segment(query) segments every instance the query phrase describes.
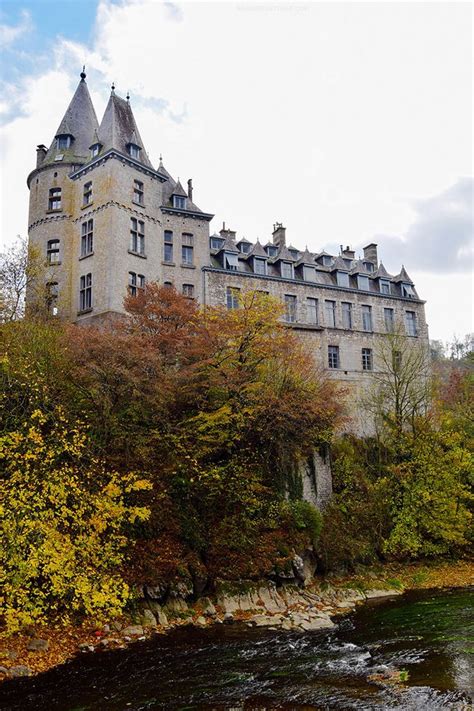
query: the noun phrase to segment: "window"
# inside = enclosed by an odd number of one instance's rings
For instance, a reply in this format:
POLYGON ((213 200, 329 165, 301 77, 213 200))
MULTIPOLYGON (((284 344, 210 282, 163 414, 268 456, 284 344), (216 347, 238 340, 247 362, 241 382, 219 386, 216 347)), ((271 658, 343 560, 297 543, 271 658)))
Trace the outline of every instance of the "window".
POLYGON ((58 313, 57 302, 59 293, 58 284, 57 282, 48 282, 46 285, 46 304, 48 312, 55 317, 58 313))
POLYGON ((358 274, 357 280, 358 288, 361 290, 369 291, 370 289, 369 283, 369 279, 367 276, 359 275, 358 274))
POLYGON ((81 235, 81 257, 85 257, 93 252, 93 220, 91 219, 83 223, 82 222, 81 235))
POLYGON ((322 264, 325 266, 331 266, 332 264, 333 259, 332 257, 328 255, 324 255, 322 259, 322 264))
POLYGON ((193 246, 194 242, 193 234, 189 233, 183 233, 182 236, 182 243, 185 245, 189 246, 193 246))
POLYGON ((401 288, 402 296, 406 297, 407 298, 415 298, 415 294, 413 289, 411 285, 407 283, 402 283, 401 288))
POLYGON ((228 309, 235 309, 239 307, 240 293, 240 289, 235 287, 229 287, 229 285, 226 289, 226 301, 228 309))
POLYGON ((91 146, 91 158, 92 158, 96 157, 99 153, 102 146, 100 143, 97 143, 91 146))
POLYGON ((316 271, 314 267, 305 265, 303 267, 303 277, 305 281, 314 282, 316 282, 316 271))
POLYGON ((194 285, 190 284, 183 284, 182 291, 183 295, 188 298, 194 298, 194 285))
POLYGON ((144 200, 144 183, 138 180, 134 180, 133 195, 133 201, 143 206, 144 200))
POLYGON ((246 242, 241 242, 238 246, 239 251, 246 254, 249 253, 251 246, 252 245, 246 242))
POLYGON ((145 287, 145 276, 140 274, 136 274, 135 272, 129 272, 129 292, 132 297, 136 297, 139 292, 139 290, 143 290, 145 287))
POLYGON ((387 280, 380 279, 380 293, 385 294, 390 294, 391 292, 390 286, 390 282, 387 280))
POLYGON ((173 261, 173 232, 169 230, 164 230, 164 261, 172 263, 173 261))
POLYGON ((192 246, 182 245, 182 263, 185 265, 189 265, 189 266, 193 265, 193 248, 192 246))
POLYGON ((61 188, 52 188, 49 190, 49 194, 48 209, 51 210, 61 210, 61 188))
POLYGON ((417 334, 416 320, 416 316, 415 312, 411 311, 405 311, 405 319, 406 331, 408 335, 412 336, 416 336, 417 334))
POLYGON ((80 277, 80 311, 84 311, 88 310, 92 308, 92 275, 93 274, 89 273, 80 277))
POLYGON ((226 252, 225 251, 224 260, 224 267, 227 269, 236 271, 237 269, 238 271, 238 258, 237 254, 226 252))
POLYGON ((349 274, 345 272, 337 271, 337 282, 338 286, 349 287, 349 274))
POLYGON ((342 302, 342 320, 343 328, 348 329, 352 329, 353 325, 352 318, 352 303, 348 302, 342 302))
POLYGON ((372 349, 368 348, 362 348, 362 369, 365 371, 369 371, 373 370, 373 364, 372 349))
POLYGON ((269 257, 274 257, 277 255, 278 249, 276 246, 272 245, 267 245, 265 248, 266 251, 269 257))
POLYGON ((336 302, 327 300, 325 302, 325 317, 326 325, 329 327, 335 328, 336 324, 336 302))
POLYGON ((254 267, 254 272, 257 274, 266 275, 266 260, 263 258, 259 258, 255 257, 253 261, 254 267))
POLYGON ((177 209, 186 209, 186 198, 181 196, 174 195, 173 198, 173 207, 177 209))
POLYGON ((223 241, 222 239, 215 237, 211 236, 210 241, 210 248, 213 249, 218 250, 222 247, 223 241))
POLYGON ((140 147, 135 144, 128 144, 128 150, 129 154, 132 158, 139 159, 140 155, 140 147))
POLYGON ((337 369, 340 367, 339 352, 339 346, 328 345, 328 364, 329 368, 333 369, 337 369))
POLYGON ((287 322, 292 323, 296 322, 296 317, 297 297, 293 295, 285 295, 284 298, 286 311, 284 317, 287 322))
POLYGON ((163 285, 164 287, 169 288, 173 288, 173 286, 172 282, 166 281, 165 281, 163 285))
POLYGON ((368 272, 373 272, 374 270, 374 264, 371 262, 366 261, 362 263, 364 264, 364 266, 368 272))
POLYGON ((364 331, 372 331, 372 310, 371 306, 366 305, 362 305, 362 327, 364 331))
POLYGON ((92 182, 90 181, 84 184, 83 193, 83 206, 86 206, 92 203, 92 182))
POLYGON ((393 332, 394 330, 394 310, 391 308, 384 308, 384 315, 385 327, 387 332, 393 332))
POLYGON ((298 250, 289 248, 291 249, 288 250, 290 254, 293 258, 293 259, 297 260, 299 256, 299 254, 298 250))
POLYGON ((67 135, 61 135, 63 136, 58 136, 56 140, 56 148, 60 150, 68 149, 71 144, 71 136, 67 135))
POLYGON ((293 277, 293 264, 289 262, 282 261, 281 264, 281 275, 283 278, 287 278, 292 279, 293 277))
POLYGON ((131 218, 131 232, 130 251, 141 255, 145 255, 145 243, 144 226, 144 222, 136 219, 137 218, 131 218))
POLYGON ((47 242, 47 262, 49 265, 58 264, 60 263, 60 239, 52 239, 47 242))
POLYGON ((309 323, 314 324, 318 324, 318 299, 309 297, 307 299, 307 319, 309 323))

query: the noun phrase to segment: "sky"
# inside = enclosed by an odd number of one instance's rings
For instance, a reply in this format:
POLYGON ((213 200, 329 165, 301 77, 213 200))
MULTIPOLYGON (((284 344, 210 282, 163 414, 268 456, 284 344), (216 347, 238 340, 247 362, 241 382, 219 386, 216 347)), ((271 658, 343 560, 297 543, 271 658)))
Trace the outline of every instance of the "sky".
POLYGON ((374 240, 387 271, 397 275, 403 262, 425 304, 431 338, 446 341, 473 331, 472 4, 451 2, 304 2, 280 3, 270 0, 173 3, 148 0, 0 0, 1 235, 3 247, 27 232, 28 192, 25 179, 35 165, 37 143, 50 144, 78 82, 82 64, 86 64, 87 82, 100 121, 113 81, 120 96, 128 92, 144 144, 155 167, 161 152, 168 171, 183 182, 193 177, 194 201, 205 211, 215 214, 210 231, 219 231, 223 221, 241 237, 267 242, 276 221, 286 225, 288 241, 298 248, 337 253, 341 244, 357 251, 374 240))

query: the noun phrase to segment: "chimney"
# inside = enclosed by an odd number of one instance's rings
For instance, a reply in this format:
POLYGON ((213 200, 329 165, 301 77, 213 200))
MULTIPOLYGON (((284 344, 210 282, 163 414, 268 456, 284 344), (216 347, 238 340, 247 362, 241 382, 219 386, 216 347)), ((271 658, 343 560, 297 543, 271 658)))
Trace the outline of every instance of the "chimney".
POLYGON ((47 151, 48 150, 46 146, 42 144, 41 144, 37 146, 37 156, 36 167, 39 168, 42 164, 45 158, 47 151))
POLYGON ((272 235, 274 244, 280 247, 286 245, 286 228, 280 223, 275 223, 273 226, 273 231, 272 235))
POLYGON ((231 240, 235 240, 236 236, 236 231, 231 230, 227 228, 226 229, 225 222, 223 222, 223 227, 220 231, 220 235, 223 239, 230 238, 231 240))
POLYGON ((192 180, 191 178, 187 180, 188 190, 188 197, 190 201, 192 201, 193 195, 193 189, 192 180))
POLYGON ((364 260, 374 263, 377 268, 378 264, 377 244, 371 243, 363 248, 364 256, 364 260))
POLYGON ((350 245, 345 247, 347 248, 343 249, 341 244, 341 255, 345 258, 353 260, 355 259, 355 251, 350 249, 350 245))

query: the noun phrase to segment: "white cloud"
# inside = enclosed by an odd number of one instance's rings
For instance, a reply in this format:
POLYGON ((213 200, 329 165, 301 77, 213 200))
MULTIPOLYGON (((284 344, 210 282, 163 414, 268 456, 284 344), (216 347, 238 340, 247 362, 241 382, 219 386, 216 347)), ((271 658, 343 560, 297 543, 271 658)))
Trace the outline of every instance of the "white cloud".
MULTIPOLYGON (((82 64, 86 64, 89 85, 100 121, 113 80, 122 96, 128 89, 143 140, 155 166, 162 151, 166 167, 177 177, 194 179, 196 203, 203 209, 217 214, 213 226, 218 229, 222 220, 250 239, 268 239, 274 221, 285 222, 291 243, 317 251, 330 243, 361 245, 380 235, 403 235, 407 246, 402 258, 410 274, 420 271, 418 246, 431 228, 428 220, 421 233, 422 201, 441 194, 461 176, 471 174, 470 41, 469 5, 457 3, 295 3, 158 3, 154 0, 101 1, 90 48, 66 39, 54 43, 54 69, 26 79, 19 92, 22 113, 4 127, 4 204, 3 234, 10 238, 26 230, 27 194, 24 177, 34 167, 36 143, 49 144, 74 90, 82 64)), ((419 273, 418 290, 429 301, 433 284, 419 273)), ((402 255, 390 253, 396 263, 386 267, 398 271, 402 255)))
POLYGON ((3 52, 12 45, 21 37, 32 30, 33 26, 30 14, 27 10, 21 10, 21 19, 17 25, 11 25, 0 23, 0 43, 2 46, 3 52))

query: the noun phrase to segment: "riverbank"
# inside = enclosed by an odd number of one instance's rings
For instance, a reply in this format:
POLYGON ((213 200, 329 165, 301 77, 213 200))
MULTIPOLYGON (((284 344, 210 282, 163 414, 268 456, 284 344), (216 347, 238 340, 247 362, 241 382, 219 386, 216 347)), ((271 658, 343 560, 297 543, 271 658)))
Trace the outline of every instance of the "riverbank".
POLYGON ((3 639, 0 643, 0 678, 36 674, 68 661, 81 652, 104 652, 110 649, 123 649, 135 640, 143 640, 156 634, 164 634, 170 629, 190 624, 202 627, 214 624, 241 622, 253 626, 309 631, 334 627, 333 617, 346 614, 367 599, 401 594, 406 590, 464 587, 474 584, 474 559, 469 560, 428 562, 408 564, 390 564, 367 568, 360 567, 352 576, 331 574, 322 578, 315 577, 306 587, 300 589, 291 584, 278 589, 268 584, 219 594, 215 599, 203 598, 191 604, 176 600, 174 606, 163 608, 159 605, 144 607, 132 617, 123 617, 99 628, 91 622, 75 627, 40 627, 29 629, 27 633, 3 639))

